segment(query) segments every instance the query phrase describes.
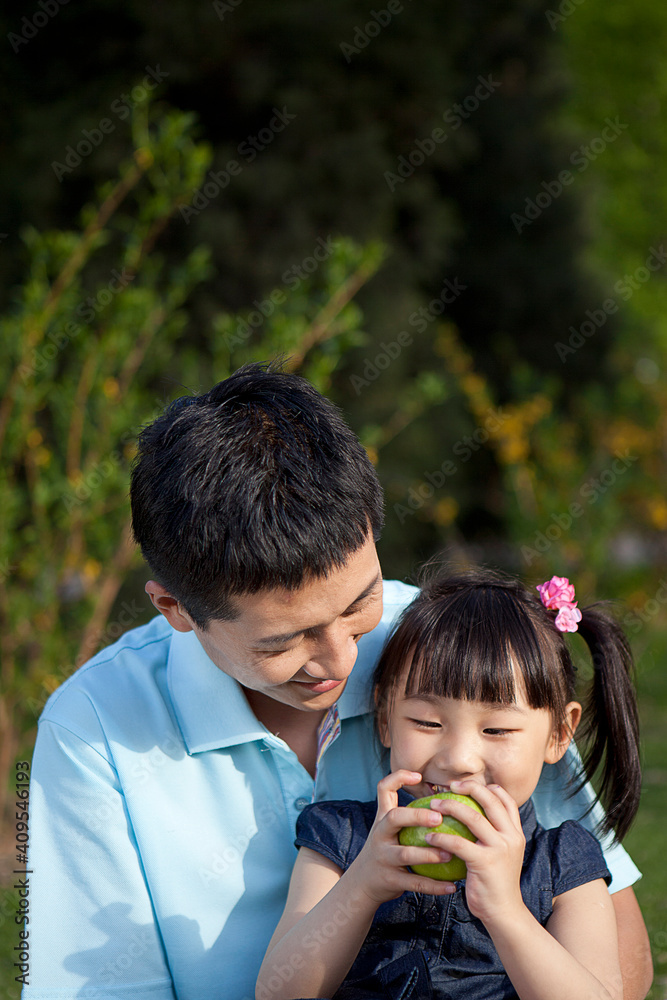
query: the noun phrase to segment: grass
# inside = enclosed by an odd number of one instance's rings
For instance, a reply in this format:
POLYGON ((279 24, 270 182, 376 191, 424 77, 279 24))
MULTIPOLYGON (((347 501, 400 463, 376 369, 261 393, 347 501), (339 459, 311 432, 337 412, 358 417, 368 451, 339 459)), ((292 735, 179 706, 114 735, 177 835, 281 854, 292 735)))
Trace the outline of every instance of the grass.
POLYGON ((638 642, 633 642, 638 668, 637 684, 640 704, 644 775, 641 803, 637 819, 624 844, 644 875, 635 887, 649 933, 654 963, 655 977, 649 1000, 665 1000, 667 996, 667 866, 665 860, 667 813, 667 731, 665 724, 667 717, 667 673, 664 666, 667 655, 667 632, 655 632, 643 639, 641 650, 638 642))
MULTIPOLYGON (((664 667, 667 657, 667 631, 645 630, 633 642, 638 668, 638 686, 642 727, 644 778, 641 804, 638 817, 624 844, 644 875, 635 887, 649 933, 655 968, 655 980, 648 1000, 667 1000, 667 866, 665 862, 667 810, 667 672, 664 667)), ((18 904, 18 895, 11 890, 3 887, 0 891, 0 1000, 19 1000, 20 986, 13 981, 17 971, 12 966, 14 959, 12 950, 18 943, 18 927, 14 919, 18 904)))

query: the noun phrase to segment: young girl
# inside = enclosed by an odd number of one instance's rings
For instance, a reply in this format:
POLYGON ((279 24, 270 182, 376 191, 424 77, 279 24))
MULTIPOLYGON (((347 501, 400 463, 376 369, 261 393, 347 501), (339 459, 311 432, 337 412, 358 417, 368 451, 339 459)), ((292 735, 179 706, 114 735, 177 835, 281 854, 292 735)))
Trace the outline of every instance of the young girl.
POLYGON ((391 773, 379 782, 377 803, 339 802, 314 804, 302 812, 297 828, 298 853, 284 913, 269 945, 257 984, 256 1000, 308 997, 475 1000, 518 997, 522 1000, 614 1000, 622 997, 615 917, 607 887, 610 877, 596 838, 572 820, 551 831, 537 825, 531 799, 544 763, 554 764, 564 755, 582 716, 582 706, 574 700, 575 672, 564 635, 577 629, 590 649, 594 670, 585 711, 585 768, 588 778, 599 768, 600 799, 607 807, 607 826, 623 837, 638 807, 640 779, 636 702, 630 678, 631 655, 622 631, 598 605, 579 610, 569 581, 555 576, 531 594, 519 583, 485 572, 432 580, 406 610, 382 654, 374 677, 379 737, 390 750, 391 773), (476 843, 442 833, 428 833, 429 847, 401 846, 397 835, 404 826, 438 826, 443 815, 455 817, 471 829, 476 843), (467 879, 453 884, 414 874, 408 866, 447 861, 453 854, 465 860, 467 879), (486 815, 457 800, 434 800, 429 808, 407 808, 410 799, 447 791, 473 797, 486 815))

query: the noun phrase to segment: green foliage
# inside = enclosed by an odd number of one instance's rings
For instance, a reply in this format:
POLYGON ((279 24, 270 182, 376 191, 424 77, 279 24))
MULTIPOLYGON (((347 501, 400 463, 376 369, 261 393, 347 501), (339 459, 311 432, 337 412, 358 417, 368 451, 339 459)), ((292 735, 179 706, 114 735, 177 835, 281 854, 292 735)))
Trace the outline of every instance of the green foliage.
POLYGON ((194 345, 187 334, 186 309, 194 289, 211 274, 210 254, 203 246, 193 248, 179 260, 166 260, 157 243, 180 206, 189 204, 210 162, 210 150, 193 140, 193 117, 176 111, 153 112, 145 104, 134 114, 134 154, 121 167, 119 180, 104 186, 99 203, 83 209, 80 230, 24 231, 30 268, 8 314, 0 322, 0 334, 7 351, 0 409, 0 455, 7 474, 0 485, 5 530, 0 539, 0 610, 2 667, 0 781, 3 788, 16 754, 29 751, 35 720, 47 696, 82 662, 137 621, 136 604, 122 605, 109 620, 122 583, 139 559, 131 538, 127 480, 138 433, 174 396, 212 385, 248 359, 266 360, 281 353, 323 390, 348 346, 363 343, 362 314, 351 299, 380 266, 384 251, 377 241, 361 247, 348 239, 328 239, 278 293, 242 315, 219 315, 194 345))
POLYGON ((169 367, 171 352, 184 327, 183 307, 193 287, 209 274, 208 254, 195 248, 177 268, 165 268, 153 245, 176 209, 198 184, 209 154, 191 140, 191 117, 175 112, 150 120, 147 106, 135 118, 135 154, 121 166, 119 181, 104 187, 99 205, 85 207, 80 231, 23 231, 30 264, 23 286, 16 291, 13 308, 0 322, 0 336, 6 347, 0 414, 0 452, 6 473, 0 491, 5 521, 0 558, 0 619, 2 623, 2 743, 0 754, 3 786, 14 755, 21 749, 46 696, 100 643, 118 587, 135 557, 130 541, 127 502, 127 476, 136 430, 157 409, 153 379, 169 367))

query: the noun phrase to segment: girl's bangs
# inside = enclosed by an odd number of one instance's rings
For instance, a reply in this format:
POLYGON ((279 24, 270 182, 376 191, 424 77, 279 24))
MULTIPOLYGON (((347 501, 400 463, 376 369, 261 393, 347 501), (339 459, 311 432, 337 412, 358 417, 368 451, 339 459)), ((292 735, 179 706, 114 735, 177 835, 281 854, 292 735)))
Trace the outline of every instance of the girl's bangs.
POLYGON ((410 663, 405 682, 407 695, 427 694, 443 697, 513 704, 516 700, 516 669, 520 674, 524 693, 530 707, 556 709, 561 700, 558 684, 559 671, 553 671, 555 650, 551 642, 545 656, 541 649, 538 633, 527 609, 518 606, 514 597, 495 587, 456 592, 443 599, 425 603, 416 612, 420 620, 416 622, 408 615, 393 637, 404 647, 403 663, 410 663), (403 636, 398 634, 408 625, 403 636))

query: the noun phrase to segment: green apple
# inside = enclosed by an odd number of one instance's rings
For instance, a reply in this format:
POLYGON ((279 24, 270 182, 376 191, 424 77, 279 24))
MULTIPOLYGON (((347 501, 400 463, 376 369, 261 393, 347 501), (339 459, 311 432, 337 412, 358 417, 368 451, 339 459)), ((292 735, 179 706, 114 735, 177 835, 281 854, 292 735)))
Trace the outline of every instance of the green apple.
MULTIPOLYGON (((457 835, 475 843, 477 839, 465 825, 451 816, 444 816, 441 824, 434 827, 405 827, 399 831, 399 843, 409 846, 431 846, 425 839, 427 833, 434 832, 457 835)), ((410 870, 419 875, 423 875, 438 880, 456 881, 465 878, 467 873, 465 861, 453 855, 449 862, 431 863, 410 866, 410 870)), ((475 800, 468 796, 449 792, 442 792, 414 800, 408 804, 411 808, 429 808, 432 800, 444 800, 451 799, 464 803, 485 816, 484 810, 475 800)))

